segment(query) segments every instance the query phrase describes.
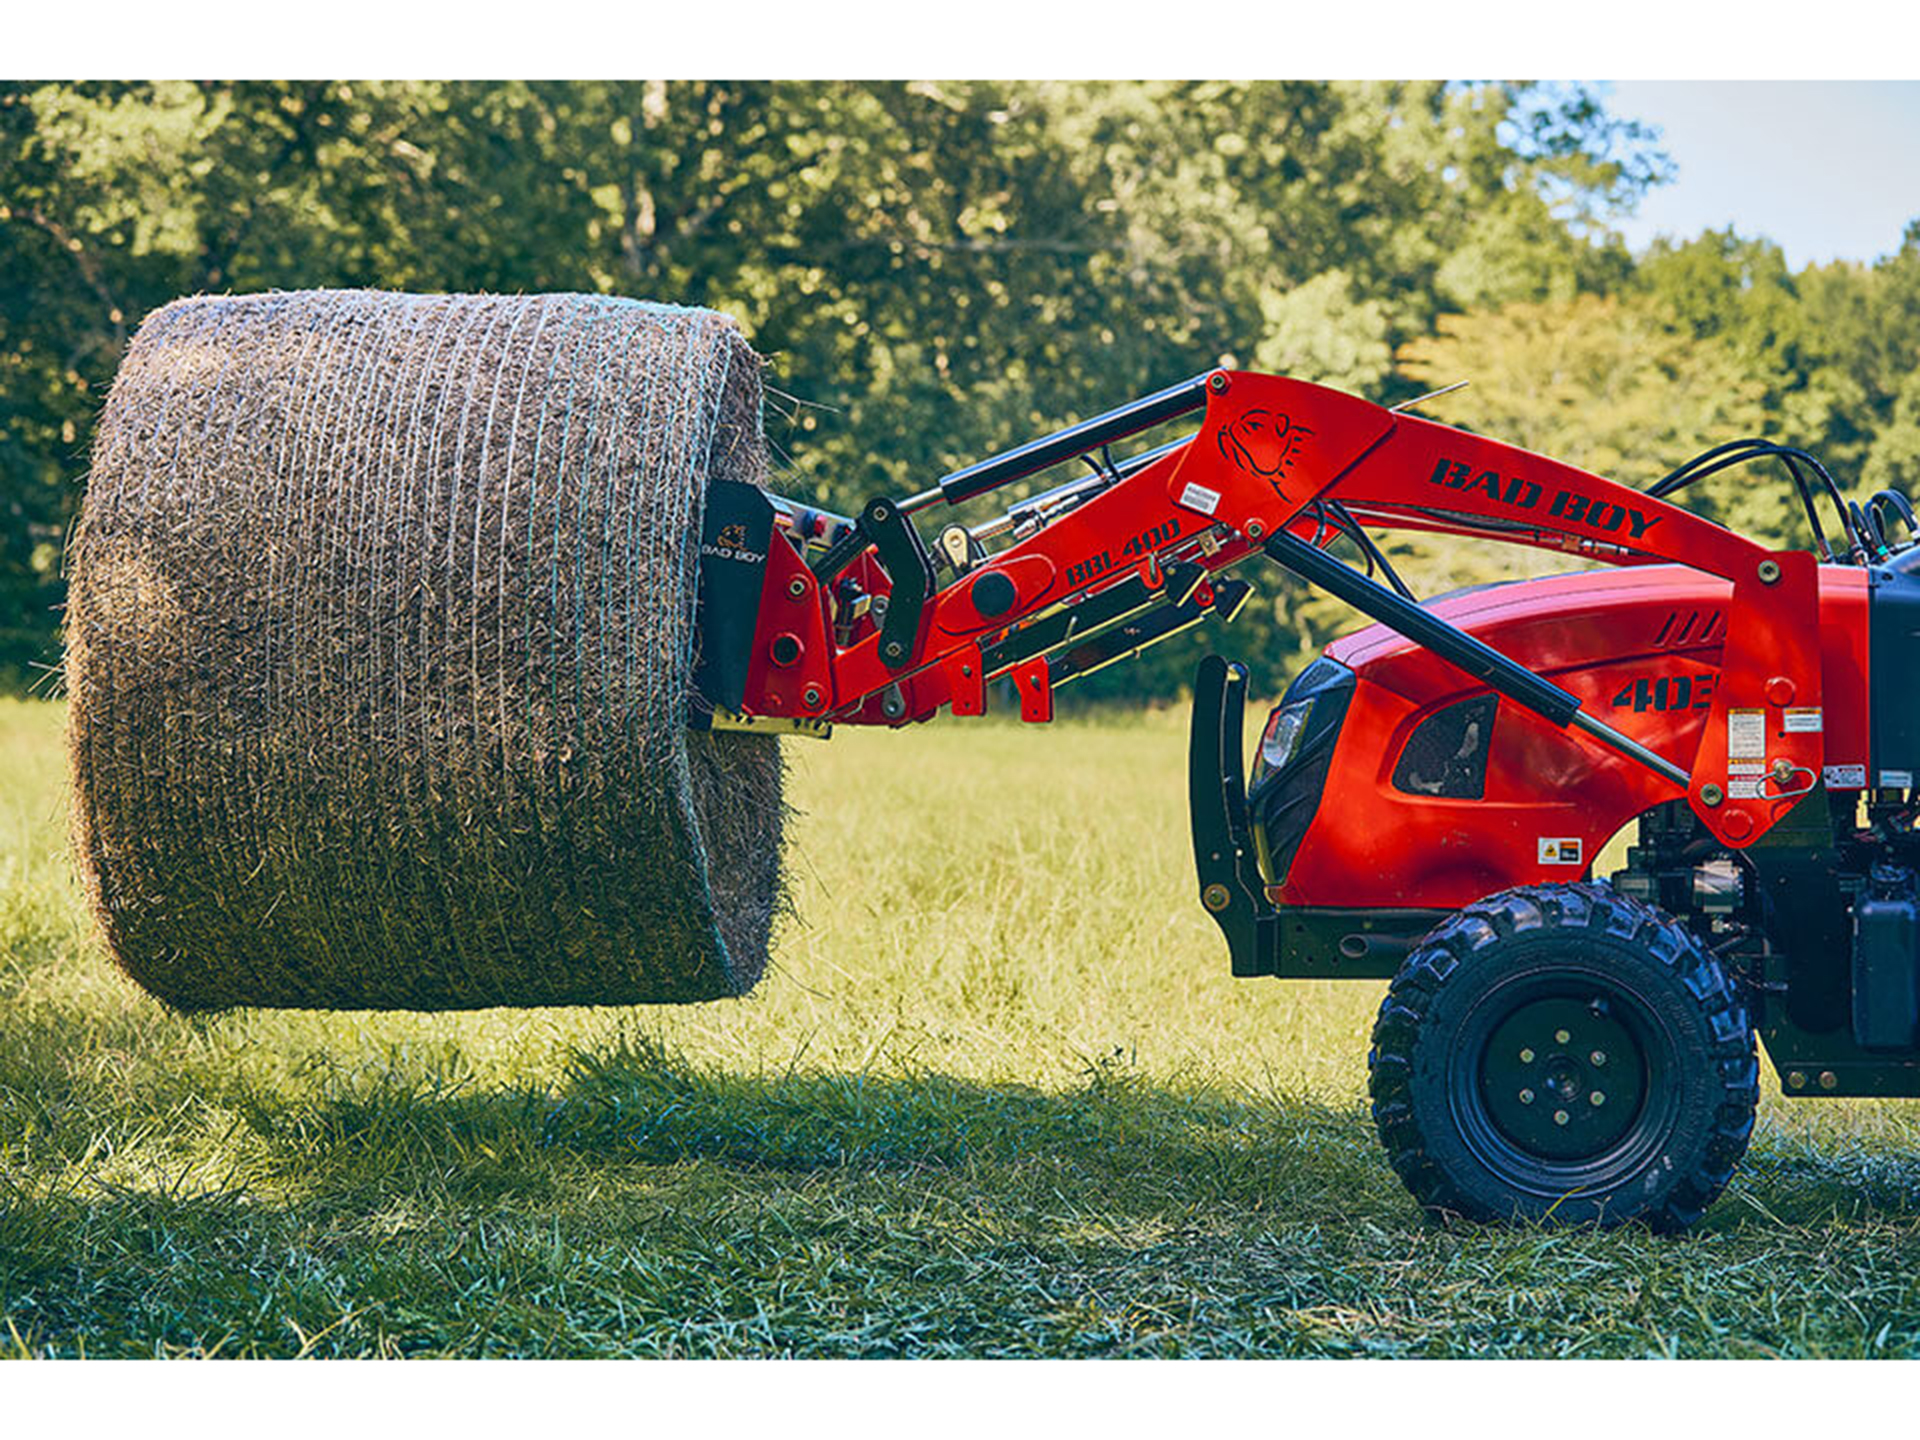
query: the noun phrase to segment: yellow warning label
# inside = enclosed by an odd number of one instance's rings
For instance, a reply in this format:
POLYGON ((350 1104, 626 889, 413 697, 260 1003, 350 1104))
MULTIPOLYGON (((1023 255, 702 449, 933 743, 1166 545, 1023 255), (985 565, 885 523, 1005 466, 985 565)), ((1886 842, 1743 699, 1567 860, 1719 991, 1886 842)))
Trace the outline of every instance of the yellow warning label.
POLYGON ((1538 842, 1538 861, 1542 864, 1578 865, 1582 863, 1582 840, 1576 837, 1539 837, 1538 842))

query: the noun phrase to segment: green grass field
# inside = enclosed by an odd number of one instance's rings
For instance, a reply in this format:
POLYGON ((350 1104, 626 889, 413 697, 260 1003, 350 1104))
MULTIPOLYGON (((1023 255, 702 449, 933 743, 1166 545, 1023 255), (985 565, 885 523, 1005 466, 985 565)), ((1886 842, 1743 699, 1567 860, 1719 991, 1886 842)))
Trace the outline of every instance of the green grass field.
POLYGON ((35 1355, 973 1355, 1867 1355, 1920 1353, 1920 1105, 1768 1100, 1746 1170, 1692 1236, 1440 1228, 1421 1219, 1378 1153, 1365 1106, 1364 1042, 1381 987, 1234 981, 1192 887, 1183 810, 1183 717, 1160 714, 1032 728, 982 721, 793 744, 798 922, 749 1001, 667 1011, 498 1012, 440 1017, 240 1013, 205 1021, 172 1017, 117 976, 95 942, 65 857, 60 709, 0 702, 0 1349, 35 1355))

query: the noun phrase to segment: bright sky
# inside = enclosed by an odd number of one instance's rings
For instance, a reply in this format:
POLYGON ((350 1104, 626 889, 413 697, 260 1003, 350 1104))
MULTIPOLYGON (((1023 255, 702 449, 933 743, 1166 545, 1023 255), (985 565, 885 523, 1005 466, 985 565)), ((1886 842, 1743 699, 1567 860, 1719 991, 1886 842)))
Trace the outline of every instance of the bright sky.
POLYGON ((1655 188, 1620 229, 1636 251, 1661 233, 1685 238, 1731 224, 1741 235, 1764 235, 1780 243, 1792 268, 1839 259, 1870 261, 1898 249, 1906 223, 1920 217, 1920 82, 1620 81, 1610 85, 1609 111, 1656 125, 1679 172, 1672 182, 1655 188))

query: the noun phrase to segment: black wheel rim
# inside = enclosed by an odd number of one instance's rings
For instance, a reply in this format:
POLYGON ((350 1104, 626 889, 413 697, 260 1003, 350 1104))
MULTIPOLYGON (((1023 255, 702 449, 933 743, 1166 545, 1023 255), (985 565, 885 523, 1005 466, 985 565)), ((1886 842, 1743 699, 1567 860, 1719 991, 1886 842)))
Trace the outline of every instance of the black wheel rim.
POLYGON ((1477 1159, 1512 1189, 1551 1199, 1611 1190, 1632 1177, 1663 1149, 1679 1113, 1673 1036, 1645 1002, 1600 970, 1558 966, 1513 978, 1487 992, 1466 1017, 1448 1057, 1448 1096, 1459 1132, 1477 1159))

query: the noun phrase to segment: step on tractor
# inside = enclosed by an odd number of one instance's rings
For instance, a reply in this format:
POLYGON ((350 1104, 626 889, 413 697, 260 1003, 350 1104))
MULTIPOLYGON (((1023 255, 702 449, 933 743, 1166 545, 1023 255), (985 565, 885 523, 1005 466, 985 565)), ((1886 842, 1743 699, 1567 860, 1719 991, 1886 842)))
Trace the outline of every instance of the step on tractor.
POLYGON ((1219 369, 949 474, 921 494, 874 498, 852 517, 799 506, 744 484, 715 484, 702 534, 697 727, 825 735, 833 724, 909 725, 944 710, 973 717, 1010 692, 1024 721, 1051 720, 1056 689, 1210 619, 1231 620, 1253 591, 1231 568, 1261 558, 1371 617, 1293 677, 1264 725, 1248 773, 1242 740, 1249 670, 1213 655, 1198 665, 1189 750, 1191 827, 1200 903, 1221 929, 1236 977, 1389 980, 1369 1051, 1371 1110, 1392 1167, 1430 1213, 1474 1219, 1689 1226, 1726 1186, 1751 1137, 1762 1043, 1788 1097, 1920 1096, 1920 857, 1913 772, 1920 767, 1920 558, 1913 507, 1895 490, 1852 502, 1813 455, 1761 439, 1718 445, 1643 490, 1418 415, 1291 378, 1219 369), (1419 600, 1394 572, 1369 531, 1391 527, 1560 551, 1571 572, 1419 600), (1795 489, 1811 547, 1771 550, 1675 503, 1691 483, 1762 460, 1795 489), (1072 475, 974 524, 928 517, 1073 461, 1072 475), (1114 446, 1191 415, 1191 433, 1116 459, 1114 446), (1613 874, 1594 873, 1614 837, 1630 840, 1613 874))

